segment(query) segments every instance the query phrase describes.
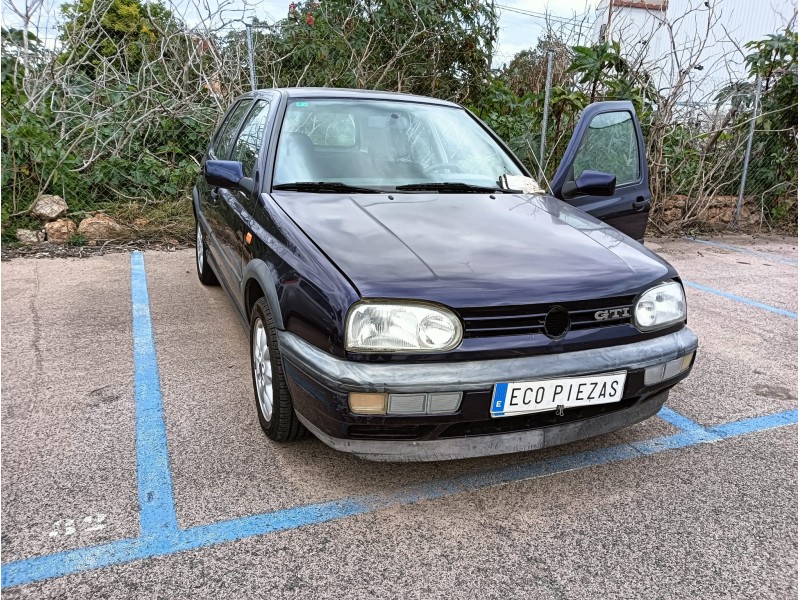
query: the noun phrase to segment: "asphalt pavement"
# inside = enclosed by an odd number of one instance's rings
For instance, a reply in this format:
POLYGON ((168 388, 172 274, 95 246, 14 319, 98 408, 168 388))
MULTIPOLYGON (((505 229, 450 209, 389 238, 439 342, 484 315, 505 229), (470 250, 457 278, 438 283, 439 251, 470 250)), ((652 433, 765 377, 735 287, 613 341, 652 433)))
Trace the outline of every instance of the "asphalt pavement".
POLYGON ((192 250, 97 256, 86 259, 15 259, 2 264, 2 594, 7 598, 797 598, 797 254, 796 239, 734 236, 710 240, 658 239, 647 244, 676 267, 686 283, 690 325, 701 341, 693 375, 672 390, 666 412, 619 432, 556 448, 483 459, 414 464, 371 463, 333 451, 312 437, 286 446, 269 441, 258 426, 250 380, 247 337, 224 290, 198 284, 192 250))

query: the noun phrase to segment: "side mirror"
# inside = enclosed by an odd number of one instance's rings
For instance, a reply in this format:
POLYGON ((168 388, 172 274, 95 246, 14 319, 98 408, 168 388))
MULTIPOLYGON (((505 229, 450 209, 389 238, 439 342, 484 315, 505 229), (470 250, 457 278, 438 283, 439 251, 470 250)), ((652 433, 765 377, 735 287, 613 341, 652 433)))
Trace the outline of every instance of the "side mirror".
POLYGON ((578 178, 575 182, 566 182, 562 188, 562 196, 566 198, 573 197, 578 194, 582 194, 607 197, 613 195, 615 191, 616 181, 616 175, 610 173, 585 170, 578 178))
POLYGON ((237 161, 217 160, 207 160, 204 169, 204 177, 206 182, 212 187, 219 187, 233 189, 237 188, 244 177, 242 163, 237 161))

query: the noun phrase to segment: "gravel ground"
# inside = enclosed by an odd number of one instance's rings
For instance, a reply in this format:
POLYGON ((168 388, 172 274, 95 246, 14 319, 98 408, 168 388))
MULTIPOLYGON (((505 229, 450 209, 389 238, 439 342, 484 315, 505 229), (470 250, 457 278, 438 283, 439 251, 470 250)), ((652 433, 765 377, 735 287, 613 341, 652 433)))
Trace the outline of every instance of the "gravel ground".
MULTIPOLYGON (((83 556, 61 576, 2 589, 6 598, 599 598, 797 598, 797 428, 791 425, 629 458, 590 463, 580 457, 601 456, 679 432, 659 417, 613 434, 537 452, 455 462, 393 465, 366 462, 334 452, 313 438, 286 447, 272 443, 259 431, 252 399, 246 337, 223 290, 198 285, 192 249, 144 252, 176 518, 181 530, 328 501, 379 496, 394 498, 382 508, 305 525, 86 570, 93 558, 83 556), (559 465, 540 477, 517 477, 503 485, 466 486, 475 474, 530 471, 539 465, 559 465)), ((37 260, 19 257, 2 264, 2 564, 137 537, 140 526, 137 477, 130 255, 106 252, 86 259, 37 260)), ((792 410, 797 407, 797 320, 739 300, 688 287, 689 324, 701 340, 693 375, 673 389, 668 406, 705 427, 792 410)), ((655 239, 648 245, 673 263, 686 281, 785 311, 797 312, 797 239, 743 236, 713 239, 729 248, 680 239, 655 239)))

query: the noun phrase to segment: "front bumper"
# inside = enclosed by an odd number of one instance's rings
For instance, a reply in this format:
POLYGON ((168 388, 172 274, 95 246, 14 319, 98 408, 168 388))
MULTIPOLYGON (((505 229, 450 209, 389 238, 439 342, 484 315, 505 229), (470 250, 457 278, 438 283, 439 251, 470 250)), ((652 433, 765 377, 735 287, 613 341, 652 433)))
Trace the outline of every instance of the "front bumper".
POLYGON ((313 434, 330 447, 343 452, 351 453, 368 460, 390 462, 433 461, 470 458, 535 450, 550 446, 559 445, 611 432, 642 421, 656 414, 667 400, 668 391, 664 390, 627 409, 567 423, 518 432, 457 438, 430 440, 391 441, 361 440, 334 438, 324 433, 298 413, 300 420, 313 434))
POLYGON ((285 330, 278 333, 287 378, 298 417, 310 431, 331 447, 373 460, 397 461, 454 459, 530 450, 577 440, 609 432, 641 421, 655 414, 667 399, 667 390, 690 372, 653 386, 644 385, 644 368, 679 358, 696 350, 697 338, 687 327, 674 333, 630 344, 565 353, 494 360, 412 364, 354 362, 337 358, 320 350, 285 330), (492 419, 489 415, 489 399, 494 383, 612 372, 625 369, 629 374, 622 403, 567 409, 562 418, 550 413, 492 419), (348 411, 347 392, 386 392, 405 393, 459 391, 465 394, 459 414, 409 417, 354 415, 348 411))

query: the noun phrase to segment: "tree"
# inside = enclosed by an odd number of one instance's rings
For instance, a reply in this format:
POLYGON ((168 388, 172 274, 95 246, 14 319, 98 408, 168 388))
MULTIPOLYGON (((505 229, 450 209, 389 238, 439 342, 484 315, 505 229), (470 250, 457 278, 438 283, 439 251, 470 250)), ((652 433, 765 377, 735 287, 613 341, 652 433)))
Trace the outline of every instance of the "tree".
POLYGON ((3 28, 0 32, 0 84, 2 84, 2 95, 4 104, 8 101, 14 101, 18 94, 24 96, 22 89, 23 80, 27 69, 40 67, 49 57, 49 53, 40 39, 33 33, 14 28, 3 28))
POLYGON ((512 92, 519 96, 529 93, 539 93, 544 91, 547 72, 547 58, 548 52, 553 52, 552 86, 557 87, 567 86, 570 78, 568 69, 573 57, 573 53, 571 49, 565 42, 552 32, 548 32, 545 36, 539 39, 535 48, 520 51, 512 59, 508 65, 503 67, 500 76, 508 85, 512 92))
MULTIPOLYGON (((781 33, 769 35, 766 39, 747 43, 746 47, 753 51, 745 59, 751 77, 760 77, 762 81, 760 108, 753 140, 751 159, 748 172, 748 188, 760 192, 762 204, 773 218, 780 219, 797 208, 798 154, 797 138, 798 130, 798 34, 788 28, 781 33)), ((750 117, 749 112, 739 114, 739 120, 744 124, 750 117)))
POLYGON ((158 2, 144 4, 139 0, 77 0, 72 3, 62 5, 61 10, 65 18, 60 38, 64 45, 61 61, 79 61, 83 63, 83 70, 91 77, 102 63, 131 72, 137 71, 144 62, 153 56, 157 40, 178 26, 171 12, 158 2))
POLYGON ((274 86, 301 85, 347 87, 402 91, 465 101, 478 97, 489 74, 489 49, 497 28, 496 17, 487 4, 476 0, 328 0, 321 2, 309 1, 291 4, 287 17, 256 37, 256 69, 260 85, 274 86))

